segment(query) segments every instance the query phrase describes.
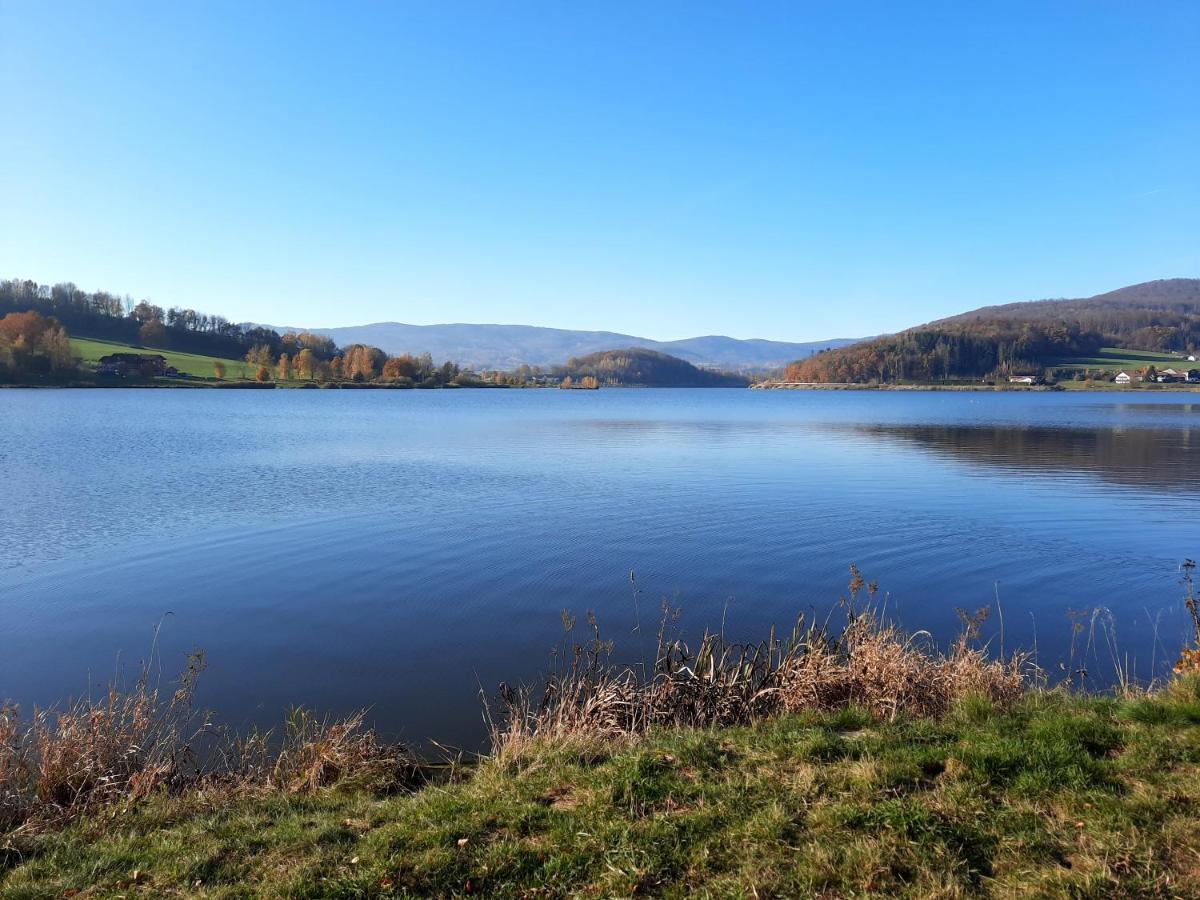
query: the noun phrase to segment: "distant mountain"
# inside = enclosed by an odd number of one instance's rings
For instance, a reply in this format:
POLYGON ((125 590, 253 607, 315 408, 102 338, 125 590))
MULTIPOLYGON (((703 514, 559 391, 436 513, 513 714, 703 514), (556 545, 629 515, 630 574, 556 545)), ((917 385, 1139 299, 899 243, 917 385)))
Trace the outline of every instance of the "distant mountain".
MULTIPOLYGON (((744 371, 759 371, 782 367, 791 361, 806 357, 819 350, 845 346, 855 339, 839 339, 802 343, 709 336, 662 342, 631 335, 602 331, 582 331, 519 325, 475 324, 448 324, 421 326, 390 322, 358 326, 306 329, 333 339, 340 346, 359 343, 375 346, 391 354, 428 352, 437 360, 452 360, 465 367, 487 370, 515 368, 522 364, 547 368, 566 363, 567 359, 619 347, 639 347, 659 351, 685 360, 697 366, 744 371)), ((303 329, 268 326, 278 332, 303 329)))
POLYGON ((1035 372, 1057 360, 1089 357, 1104 347, 1157 351, 1184 351, 1200 346, 1200 279, 1177 278, 1145 282, 1087 298, 1032 301, 985 307, 843 348, 797 360, 785 371, 787 380, 820 382, 927 381, 1035 372))
POLYGON ((746 387, 750 382, 746 377, 699 368, 684 360, 655 350, 635 347, 624 349, 602 351, 569 360, 564 371, 574 379, 593 375, 602 384, 633 385, 651 387, 746 387))

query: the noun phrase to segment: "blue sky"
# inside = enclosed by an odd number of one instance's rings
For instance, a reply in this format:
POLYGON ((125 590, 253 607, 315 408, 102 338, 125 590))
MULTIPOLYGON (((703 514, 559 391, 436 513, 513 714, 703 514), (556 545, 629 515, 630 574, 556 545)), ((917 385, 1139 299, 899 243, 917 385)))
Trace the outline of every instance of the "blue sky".
POLYGON ((1200 4, 1193 2, 981 3, 379 3, 63 2, 0 0, 0 276, 65 281, 254 321, 322 327, 384 320, 502 322, 616 330, 665 339, 709 333, 796 340, 883 333, 987 303, 1093 293, 1152 278, 1200 275, 1200 4))

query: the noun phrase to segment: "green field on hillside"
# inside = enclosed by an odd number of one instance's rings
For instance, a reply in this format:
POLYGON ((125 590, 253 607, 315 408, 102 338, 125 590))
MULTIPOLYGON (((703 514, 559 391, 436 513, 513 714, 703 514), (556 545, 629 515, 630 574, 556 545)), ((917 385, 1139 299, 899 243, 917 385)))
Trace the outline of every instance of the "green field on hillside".
POLYGON ((1077 369, 1082 368, 1108 370, 1137 369, 1152 365, 1160 369, 1170 367, 1181 369, 1200 367, 1200 363, 1188 361, 1186 354, 1170 353, 1114 348, 1102 348, 1096 355, 1083 357, 1067 357, 1048 360, 1045 365, 1050 368, 1066 368, 1077 369))
POLYGON ((176 351, 133 346, 109 341, 80 338, 70 338, 74 354, 81 358, 85 365, 94 368, 101 357, 114 353, 124 352, 146 354, 160 354, 166 358, 168 366, 174 366, 179 372, 200 378, 214 379, 213 363, 220 362, 226 366, 226 379, 233 380, 250 377, 250 366, 243 360, 234 360, 176 351))

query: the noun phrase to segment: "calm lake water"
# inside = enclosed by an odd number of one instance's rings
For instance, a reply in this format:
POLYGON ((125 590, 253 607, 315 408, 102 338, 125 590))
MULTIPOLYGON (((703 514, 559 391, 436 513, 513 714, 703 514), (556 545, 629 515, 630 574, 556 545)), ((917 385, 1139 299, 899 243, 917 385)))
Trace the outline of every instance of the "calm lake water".
MULTIPOLYGON (((799 611, 825 613, 844 591, 850 562, 878 581, 901 621, 945 640, 956 631, 955 607, 974 609, 1001 597, 1008 647, 1036 645, 1042 665, 1053 669, 1068 656, 1072 610, 1109 609, 1121 648, 1146 676, 1172 662, 1185 634, 1179 562, 1200 555, 1200 404, 1186 395, 761 392, 741 390, 463 391, 8 391, 0 391, 0 697, 42 704, 94 689, 147 657, 158 622, 164 671, 178 670, 188 647, 208 652, 201 700, 226 722, 274 724, 292 703, 340 713, 365 705, 388 734, 474 745, 481 735, 479 689, 535 676, 562 638, 560 610, 596 611, 607 635, 635 654, 633 571, 644 633, 652 632, 663 597, 682 607, 685 630, 724 626, 734 638, 759 638, 772 623, 789 628, 799 611)), ((1088 663, 1099 674, 1109 654, 1101 650, 1088 663)))

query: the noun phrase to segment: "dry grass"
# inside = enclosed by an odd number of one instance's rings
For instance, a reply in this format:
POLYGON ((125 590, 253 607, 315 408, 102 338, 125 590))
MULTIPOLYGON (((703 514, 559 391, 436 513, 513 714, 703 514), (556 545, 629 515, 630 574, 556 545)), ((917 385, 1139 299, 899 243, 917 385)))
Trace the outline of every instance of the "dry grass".
POLYGON ((167 698, 150 681, 147 669, 128 691, 112 686, 103 697, 76 700, 59 710, 36 709, 26 722, 16 706, 5 707, 0 727, 0 826, 6 829, 21 825, 59 823, 116 800, 144 798, 162 784, 173 782, 196 769, 184 733, 191 719, 195 683, 204 666, 199 654, 192 656, 176 690, 167 698))
MULTIPOLYGON (((589 614, 590 641, 568 648, 566 668, 549 676, 539 696, 529 689, 501 688, 499 715, 493 718, 493 749, 501 753, 522 747, 535 737, 640 735, 654 727, 705 727, 743 725, 788 713, 858 707, 880 719, 893 720, 899 716, 938 717, 966 696, 980 696, 1000 708, 1010 707, 1030 687, 1033 667, 1026 655, 995 659, 977 644, 979 620, 964 616, 964 630, 948 652, 939 651, 924 634, 909 634, 883 619, 875 609, 876 586, 867 584, 853 565, 842 629, 799 623, 786 640, 772 636, 756 645, 729 642, 721 634, 706 633, 694 652, 681 640, 666 637, 673 615, 664 607, 653 671, 611 664, 612 645, 602 639, 595 618, 589 614), (857 605, 865 587, 868 599, 860 610, 857 605)), ((564 624, 569 632, 575 621, 564 613, 564 624)))
POLYGON ((275 754, 266 756, 267 764, 261 768, 268 786, 294 794, 314 791, 332 784, 353 781, 359 785, 365 784, 394 786, 420 783, 423 769, 412 756, 395 745, 380 742, 375 732, 365 726, 365 712, 361 710, 341 720, 318 719, 308 710, 298 708, 292 711, 287 721, 281 746, 275 754))
POLYGON ((76 699, 61 709, 35 709, 27 720, 13 704, 0 708, 0 835, 56 828, 102 807, 130 806, 156 793, 201 789, 231 793, 266 790, 297 795, 341 782, 393 786, 419 782, 423 769, 403 746, 382 744, 366 725, 364 711, 339 720, 321 720, 305 709, 292 710, 281 733, 258 732, 240 738, 214 728, 197 717, 193 704, 196 682, 204 668, 202 656, 195 654, 173 690, 167 691, 151 683, 148 670, 127 690, 113 685, 101 699, 76 699))
POLYGON ((1177 674, 1200 674, 1200 604, 1195 595, 1193 576, 1196 566, 1195 562, 1188 558, 1181 566, 1186 593, 1184 603, 1190 618, 1193 630, 1192 645, 1182 650, 1181 657, 1174 669, 1177 674))

